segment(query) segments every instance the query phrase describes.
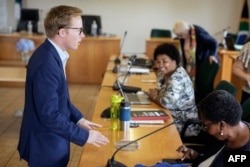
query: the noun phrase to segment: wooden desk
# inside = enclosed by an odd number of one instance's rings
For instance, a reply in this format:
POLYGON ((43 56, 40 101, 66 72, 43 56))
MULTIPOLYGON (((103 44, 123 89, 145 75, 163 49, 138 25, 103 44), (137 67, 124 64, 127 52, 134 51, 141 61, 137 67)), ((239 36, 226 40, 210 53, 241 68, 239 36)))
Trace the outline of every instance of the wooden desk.
POLYGON ((224 50, 220 50, 219 53, 220 63, 220 67, 214 82, 214 86, 218 84, 220 82, 218 81, 224 80, 228 81, 234 84, 237 88, 236 98, 239 102, 241 99, 241 95, 242 91, 243 81, 241 80, 232 73, 232 66, 234 62, 234 61, 239 54, 239 51, 232 51, 224 50))
MULTIPOLYGON (((89 166, 100 167, 104 167, 113 154, 116 150, 115 145, 114 147, 115 142, 119 141, 125 138, 130 141, 137 139, 163 126, 164 125, 142 125, 137 128, 130 128, 130 130, 127 134, 121 131, 112 131, 109 129, 110 125, 110 121, 106 119, 102 119, 100 116, 101 112, 106 108, 110 106, 110 97, 116 93, 111 87, 116 79, 117 75, 108 70, 105 74, 104 77, 102 86, 100 90, 95 109, 93 114, 92 121, 99 123, 104 127, 97 129, 102 133, 109 138, 110 142, 108 145, 97 148, 91 145, 87 144, 84 146, 79 166, 82 167, 89 166)), ((125 164, 129 167, 131 167, 138 163, 142 163, 146 165, 152 165, 159 161, 163 158, 179 158, 182 156, 176 152, 177 147, 182 144, 180 137, 174 124, 163 130, 145 138, 139 141, 140 145, 139 149, 135 151, 119 151, 116 155, 114 159, 125 164)), ((139 86, 144 90, 146 90, 151 87, 155 87, 155 83, 144 83, 140 80, 147 78, 148 79, 155 79, 154 73, 150 73, 149 75, 130 75, 128 78, 128 85, 139 86)), ((157 104, 153 103, 150 105, 131 105, 132 109, 135 108, 160 108, 157 104)), ((173 121, 172 116, 166 123, 165 125, 170 123, 173 121)), ((170 114, 168 110, 165 111, 170 114)))
POLYGON ((14 87, 24 87, 25 83, 26 73, 26 68, 20 67, 0 67, 0 86, 9 87, 7 86, 14 87))
POLYGON ((176 46, 176 48, 179 48, 179 40, 177 40, 170 38, 147 38, 146 41, 146 55, 151 59, 153 59, 153 56, 155 48, 159 45, 163 43, 168 43, 172 44, 176 46))
MULTIPOLYGON (((120 38, 116 37, 87 37, 82 40, 80 45, 77 50, 69 50, 70 57, 66 68, 67 80, 71 83, 92 83, 99 84, 102 82, 103 74, 104 73, 111 54, 115 54, 119 53, 120 38)), ((21 38, 26 38, 31 39, 35 42, 35 46, 38 47, 45 40, 46 36, 36 35, 30 35, 24 34, 14 33, 12 34, 0 34, 0 61, 4 62, 0 65, 4 67, 3 63, 5 62, 10 65, 16 64, 19 65, 18 63, 8 63, 8 62, 12 61, 14 62, 21 61, 20 53, 16 49, 16 45, 17 41, 21 38)))

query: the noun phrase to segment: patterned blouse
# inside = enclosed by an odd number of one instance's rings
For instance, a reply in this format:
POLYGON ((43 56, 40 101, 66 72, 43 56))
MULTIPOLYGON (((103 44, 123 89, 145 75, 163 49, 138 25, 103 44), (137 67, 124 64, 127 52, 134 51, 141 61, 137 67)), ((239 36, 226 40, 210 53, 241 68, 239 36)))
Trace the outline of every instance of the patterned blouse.
MULTIPOLYGON (((242 48, 238 57, 236 58, 242 61, 243 62, 244 68, 246 68, 248 73, 250 73, 250 42, 246 42, 248 43, 244 44, 243 48, 242 48)), ((250 93, 250 88, 246 82, 243 87, 243 90, 248 93, 250 93)))
MULTIPOLYGON (((160 102, 162 106, 162 107, 166 108, 170 110, 173 118, 174 118, 178 131, 181 132, 185 123, 188 119, 197 119, 198 115, 196 106, 195 101, 194 91, 192 82, 189 76, 183 67, 179 66, 173 74, 168 78, 162 74, 157 75, 158 83, 158 93, 160 98, 160 102)), ((196 135, 201 130, 197 127, 190 127, 188 133, 186 133, 187 136, 196 135)))

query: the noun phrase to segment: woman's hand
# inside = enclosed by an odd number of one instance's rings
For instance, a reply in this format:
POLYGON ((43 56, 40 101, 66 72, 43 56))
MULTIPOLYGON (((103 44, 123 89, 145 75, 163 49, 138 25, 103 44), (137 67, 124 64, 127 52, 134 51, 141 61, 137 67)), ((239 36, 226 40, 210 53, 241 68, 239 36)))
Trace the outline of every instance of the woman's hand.
POLYGON ((183 162, 185 159, 189 159, 193 160, 197 158, 198 158, 199 154, 199 153, 192 149, 188 148, 184 145, 181 146, 175 151, 183 153, 183 157, 181 159, 183 162))
POLYGON ((155 100, 158 95, 158 90, 156 89, 149 89, 148 93, 149 97, 151 100, 155 100))

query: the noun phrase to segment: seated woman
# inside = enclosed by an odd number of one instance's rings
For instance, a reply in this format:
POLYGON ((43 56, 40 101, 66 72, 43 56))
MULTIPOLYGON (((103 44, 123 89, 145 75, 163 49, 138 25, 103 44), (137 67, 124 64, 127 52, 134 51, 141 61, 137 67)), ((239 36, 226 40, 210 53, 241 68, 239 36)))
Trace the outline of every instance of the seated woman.
POLYGON ((203 124, 203 130, 216 138, 224 143, 224 144, 219 151, 211 156, 204 155, 202 156, 197 152, 183 145, 178 148, 176 151, 184 153, 182 160, 187 159, 196 159, 197 164, 193 164, 193 167, 197 165, 200 167, 205 166, 216 167, 220 167, 224 166, 223 163, 223 155, 228 151, 250 151, 250 123, 245 122, 241 121, 242 111, 241 107, 237 100, 231 94, 226 91, 222 90, 218 90, 211 93, 204 99, 200 103, 198 107, 199 109, 199 115, 201 120, 203 124), (203 159, 205 161, 199 161, 203 159))
MULTIPOLYGON (((191 79, 185 70, 180 64, 180 56, 179 52, 175 46, 171 44, 161 44, 155 49, 154 54, 154 58, 156 65, 158 69, 157 74, 158 84, 158 88, 149 89, 148 93, 151 100, 163 107, 169 109, 175 121, 178 131, 181 132, 185 123, 189 119, 194 119, 198 118, 197 108, 195 102, 194 91, 191 79)), ((189 127, 189 132, 186 133, 187 136, 196 135, 200 129, 196 127, 189 127)))

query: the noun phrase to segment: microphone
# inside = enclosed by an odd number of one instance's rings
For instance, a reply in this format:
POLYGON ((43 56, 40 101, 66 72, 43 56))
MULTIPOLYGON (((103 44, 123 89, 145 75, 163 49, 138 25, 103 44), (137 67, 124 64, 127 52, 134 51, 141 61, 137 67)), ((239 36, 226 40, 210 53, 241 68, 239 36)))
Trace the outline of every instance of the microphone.
POLYGON ((160 128, 145 135, 135 140, 131 141, 124 145, 123 145, 116 150, 113 154, 111 158, 111 159, 108 160, 107 163, 106 167, 128 167, 120 162, 116 161, 115 160, 115 156, 117 152, 121 150, 121 149, 126 147, 132 144, 137 142, 138 141, 151 135, 168 127, 176 123, 173 122, 171 123, 166 125, 160 128))
MULTIPOLYGON (((142 90, 138 87, 128 86, 123 85, 123 84, 125 81, 128 75, 133 63, 135 60, 137 56, 136 55, 132 55, 130 59, 131 59, 130 62, 131 60, 131 65, 129 67, 129 69, 128 69, 122 82, 122 84, 120 84, 117 78, 113 85, 113 90, 119 90, 124 98, 126 98, 128 97, 124 95, 124 92, 131 92, 129 93, 133 92, 135 93, 142 90)), ((110 107, 108 107, 102 111, 101 116, 102 118, 106 118, 109 119, 110 117, 110 107)))
MULTIPOLYGON (((133 64, 135 61, 137 57, 136 55, 132 55, 129 60, 130 61, 130 65, 124 76, 124 78, 120 86, 122 87, 120 88, 124 91, 123 92, 135 93, 142 90, 140 89, 142 88, 131 86, 125 86, 124 83, 125 82, 127 78, 130 73, 130 69, 132 68, 133 64)), ((114 81, 113 88, 112 86, 113 90, 119 90, 119 88, 116 81, 115 83, 114 81)))
POLYGON ((128 100, 124 93, 120 84, 119 80, 116 80, 117 85, 122 96, 123 96, 125 101, 129 101, 128 100))
MULTIPOLYGON (((115 81, 115 85, 116 85, 118 89, 116 90, 120 90, 119 91, 124 98, 125 101, 128 102, 127 96, 125 96, 123 89, 118 79, 115 81)), ((101 116, 103 118, 108 118, 106 119, 110 118, 110 107, 108 107, 102 111, 101 116)))
POLYGON ((120 45, 120 49, 119 52, 116 57, 114 61, 115 65, 112 71, 114 72, 112 73, 117 73, 118 71, 118 66, 121 62, 121 60, 119 58, 120 55, 123 47, 124 46, 124 42, 127 35, 127 31, 125 31, 124 34, 122 42, 120 45))
POLYGON ((232 27, 228 26, 225 28, 221 30, 224 31, 231 29, 230 28, 232 27))

